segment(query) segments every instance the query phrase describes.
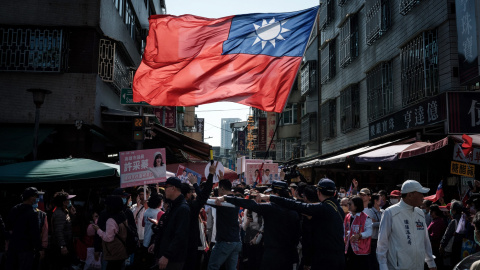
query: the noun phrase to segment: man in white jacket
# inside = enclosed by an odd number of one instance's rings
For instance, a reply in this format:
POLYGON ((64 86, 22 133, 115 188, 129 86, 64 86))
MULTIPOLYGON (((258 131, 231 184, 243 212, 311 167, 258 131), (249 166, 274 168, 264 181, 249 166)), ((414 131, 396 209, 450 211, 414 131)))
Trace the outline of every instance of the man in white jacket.
POLYGON ((381 270, 387 270, 391 269, 400 270, 424 270, 424 262, 426 262, 430 270, 436 270, 436 266, 432 252, 431 244, 429 239, 423 211, 418 207, 422 205, 424 196, 430 189, 422 187, 420 183, 414 180, 408 180, 403 183, 401 191, 402 195, 402 200, 398 203, 386 209, 380 223, 377 250, 377 257, 379 264, 381 270))

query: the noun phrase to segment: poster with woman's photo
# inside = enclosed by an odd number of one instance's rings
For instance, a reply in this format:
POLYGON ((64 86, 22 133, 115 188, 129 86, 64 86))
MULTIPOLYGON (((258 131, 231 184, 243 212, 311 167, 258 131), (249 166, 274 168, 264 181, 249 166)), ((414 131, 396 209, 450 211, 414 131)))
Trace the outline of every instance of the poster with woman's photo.
POLYGON ((154 184, 166 181, 166 159, 165 148, 161 148, 157 149, 152 149, 121 152, 119 152, 120 160, 120 179, 122 188, 150 184, 154 184))
POLYGON ((276 180, 281 180, 278 171, 278 163, 267 163, 263 164, 263 168, 261 163, 253 163, 251 164, 246 164, 246 181, 247 185, 253 185, 256 181, 258 185, 269 185, 276 180))
POLYGON ((188 183, 188 177, 191 175, 195 176, 197 179, 197 184, 200 184, 201 182, 202 175, 180 164, 177 170, 177 178, 179 178, 180 179, 182 183, 188 183))

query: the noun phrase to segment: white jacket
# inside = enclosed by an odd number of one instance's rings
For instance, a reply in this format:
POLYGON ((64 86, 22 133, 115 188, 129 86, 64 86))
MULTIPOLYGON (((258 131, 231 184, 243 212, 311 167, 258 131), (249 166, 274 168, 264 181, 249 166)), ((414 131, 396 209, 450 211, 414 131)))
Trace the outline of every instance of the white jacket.
POLYGON ((423 211, 417 207, 413 207, 407 204, 403 200, 398 203, 388 208, 384 213, 380 223, 379 233, 376 253, 379 264, 381 270, 395 269, 396 270, 424 270, 424 262, 426 262, 430 268, 436 267, 432 253, 431 243, 429 239, 423 211))

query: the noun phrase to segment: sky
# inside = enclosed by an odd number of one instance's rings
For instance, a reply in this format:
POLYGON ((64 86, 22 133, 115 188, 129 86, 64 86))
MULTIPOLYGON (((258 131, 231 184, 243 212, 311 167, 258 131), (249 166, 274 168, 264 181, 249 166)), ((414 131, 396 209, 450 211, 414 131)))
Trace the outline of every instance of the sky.
MULTIPOLYGON (((306 9, 314 6, 319 5, 320 0, 166 0, 166 4, 167 14, 176 15, 190 14, 210 18, 218 18, 233 15, 253 13, 262 13, 291 12, 306 9)), ((201 105, 196 108, 196 114, 198 118, 205 118, 205 127, 204 134, 205 142, 213 146, 220 146, 221 136, 221 118, 239 118, 243 121, 247 120, 250 110, 248 106, 230 102, 218 102, 209 104, 201 105)))

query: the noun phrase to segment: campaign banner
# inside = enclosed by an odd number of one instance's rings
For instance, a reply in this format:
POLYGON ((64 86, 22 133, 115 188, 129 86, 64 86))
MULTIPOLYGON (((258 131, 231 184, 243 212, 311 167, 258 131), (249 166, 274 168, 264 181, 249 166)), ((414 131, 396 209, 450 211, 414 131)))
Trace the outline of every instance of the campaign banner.
POLYGON ((121 188, 150 184, 154 184, 166 181, 166 159, 165 148, 156 149, 140 150, 120 152, 119 154, 121 175, 120 173, 121 188))
POLYGON ((177 170, 177 178, 179 178, 182 182, 183 183, 188 183, 188 176, 191 175, 195 176, 197 179, 197 184, 200 184, 201 182, 202 175, 180 164, 177 170))
POLYGON ((246 170, 245 174, 246 180, 247 185, 253 185, 256 181, 259 174, 261 180, 256 183, 259 185, 268 185, 272 184, 272 182, 276 180, 280 180, 280 176, 278 172, 278 163, 263 163, 263 168, 261 163, 247 163, 246 166, 246 170))

